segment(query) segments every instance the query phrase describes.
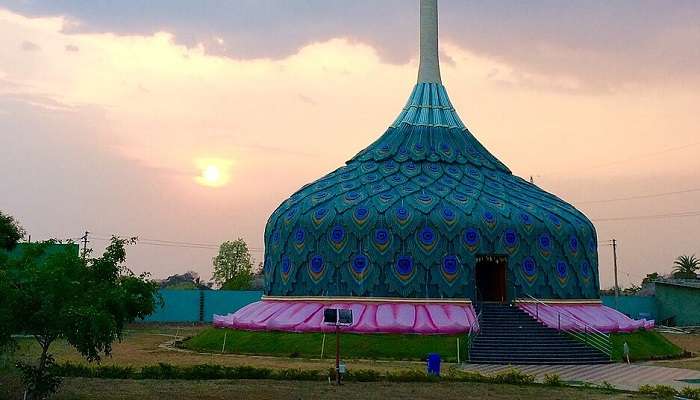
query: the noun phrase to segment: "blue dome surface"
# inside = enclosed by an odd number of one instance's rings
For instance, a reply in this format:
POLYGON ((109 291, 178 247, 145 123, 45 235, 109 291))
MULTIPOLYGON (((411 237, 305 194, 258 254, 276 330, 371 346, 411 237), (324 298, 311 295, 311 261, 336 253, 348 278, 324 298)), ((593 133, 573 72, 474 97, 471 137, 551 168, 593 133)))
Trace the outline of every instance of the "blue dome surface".
POLYGON ((276 296, 347 296, 425 298, 475 298, 475 266, 480 256, 498 255, 505 258, 509 296, 528 294, 538 298, 598 298, 598 260, 595 228, 583 214, 561 199, 516 176, 480 144, 459 119, 442 84, 423 82, 417 84, 399 117, 378 140, 352 158, 346 165, 303 187, 280 205, 269 218, 265 231, 265 294, 276 296))

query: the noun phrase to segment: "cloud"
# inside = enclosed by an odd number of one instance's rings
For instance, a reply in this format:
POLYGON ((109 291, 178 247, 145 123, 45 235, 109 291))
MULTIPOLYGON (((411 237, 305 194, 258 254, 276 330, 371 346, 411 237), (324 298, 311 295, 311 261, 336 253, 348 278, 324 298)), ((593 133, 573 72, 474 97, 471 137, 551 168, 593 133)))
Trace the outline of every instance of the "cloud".
MULTIPOLYGON (((577 1, 564 3, 552 0, 538 2, 441 0, 441 32, 443 40, 470 51, 518 66, 528 72, 576 79, 596 90, 615 88, 626 84, 643 83, 650 80, 681 83, 700 80, 700 26, 700 3, 624 0, 614 2, 600 1, 577 1)), ((39 0, 30 2, 12 1, 7 6, 28 15, 39 16, 64 15, 72 22, 64 30, 74 33, 90 32, 126 35, 149 35, 159 31, 171 31, 176 42, 192 47, 201 46, 209 53, 236 59, 282 59, 295 53, 306 45, 341 37, 371 45, 383 61, 402 64, 416 56, 417 5, 411 0, 361 0, 350 2, 339 0, 242 0, 233 2, 172 0, 157 0, 146 2, 98 2, 39 0)))
POLYGON ((40 49, 40 47, 36 44, 32 42, 28 41, 23 41, 21 45, 21 49, 24 51, 39 51, 40 49))
POLYGON ((65 46, 65 51, 70 52, 77 52, 79 51, 79 47, 76 46, 71 44, 69 44, 65 46))
MULTIPOLYGON (((73 236, 87 229, 105 236, 114 233, 183 241, 215 243, 241 235, 259 249, 266 219, 279 203, 296 189, 334 169, 382 134, 404 105, 416 76, 417 62, 411 52, 391 58, 378 42, 349 35, 323 40, 311 34, 312 41, 292 51, 261 58, 234 57, 228 53, 214 54, 204 45, 184 45, 177 27, 160 26, 156 33, 111 33, 76 25, 76 16, 31 17, 0 9, 0 149, 0 171, 5 171, 0 208, 17 215, 37 239, 70 230, 73 236), (201 159, 225 161, 231 182, 213 191, 196 184, 201 159), (41 52, 29 53, 18 47, 18 37, 41 46, 41 52), (67 43, 81 50, 67 53, 67 43)), ((644 159, 635 156, 667 148, 669 143, 697 142, 698 90, 692 83, 675 87, 657 79, 638 86, 609 77, 616 90, 590 90, 593 80, 563 64, 529 67, 528 63, 459 44, 445 28, 442 54, 451 61, 441 70, 453 103, 472 132, 519 176, 533 175, 552 192, 583 201, 624 196, 621 182, 647 177, 628 191, 643 194, 645 188, 663 185, 680 188, 691 187, 692 178, 700 166, 691 149, 644 159), (611 168, 590 168, 613 161, 630 159, 611 168)), ((206 276, 213 254, 138 247, 130 254, 140 267, 163 276, 193 267, 206 276)), ((664 263, 652 236, 628 239, 634 263, 650 270, 664 263)), ((636 205, 620 210, 590 207, 592 216, 643 215, 693 208, 693 203, 636 205)), ((697 237, 697 224, 665 230, 663 236, 680 255, 689 238, 697 237)), ((395 25, 382 27, 388 32, 399 32, 405 22, 412 35, 387 38, 402 43, 397 49, 414 47, 414 14, 402 21, 386 14, 395 25)), ((573 48, 541 45, 541 54, 569 54, 594 59, 597 49, 589 54, 573 48)), ((667 38, 686 37, 693 30, 677 28, 667 38)), ((606 238, 617 234, 613 228, 598 229, 606 238)), ((348 2, 348 16, 364 7, 348 2)), ((505 12, 502 28, 514 29, 505 12)), ((198 18, 197 13, 185 7, 182 13, 198 18)), ((280 4, 261 0, 257 7, 280 4)), ((226 35, 224 39, 222 46, 235 45, 226 35)), ((286 2, 298 8, 312 3, 286 2)), ((247 2, 225 2, 245 7, 247 2)), ((259 54, 274 54, 263 47, 259 54)), ((384 12, 382 1, 375 12, 384 12)), ((68 1, 54 3, 67 8, 68 1)), ((268 13, 282 12, 273 6, 268 13)))

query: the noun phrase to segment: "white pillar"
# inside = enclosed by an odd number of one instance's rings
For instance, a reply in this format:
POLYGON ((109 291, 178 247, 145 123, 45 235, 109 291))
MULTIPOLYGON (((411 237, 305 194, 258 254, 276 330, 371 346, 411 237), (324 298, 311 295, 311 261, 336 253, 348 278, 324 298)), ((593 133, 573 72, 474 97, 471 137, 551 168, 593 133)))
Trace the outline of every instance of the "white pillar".
POLYGON ((441 83, 438 48, 438 19, 437 0, 420 0, 420 63, 418 77, 418 83, 426 82, 431 83, 441 83))

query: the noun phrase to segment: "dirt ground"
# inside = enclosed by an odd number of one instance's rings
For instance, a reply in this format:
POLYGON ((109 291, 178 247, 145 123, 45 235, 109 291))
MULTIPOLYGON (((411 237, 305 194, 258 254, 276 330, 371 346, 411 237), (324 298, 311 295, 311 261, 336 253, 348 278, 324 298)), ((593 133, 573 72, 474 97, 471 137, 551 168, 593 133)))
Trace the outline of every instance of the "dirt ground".
POLYGON ((67 380, 54 400, 81 399, 119 400, 126 399, 153 400, 166 398, 170 400, 199 399, 209 400, 240 399, 260 400, 265 399, 309 399, 375 400, 404 399, 450 400, 477 399, 504 400, 515 399, 532 400, 536 399, 547 400, 563 399, 570 400, 625 399, 650 399, 642 395, 616 392, 612 393, 590 389, 485 384, 471 383, 348 383, 338 387, 322 382, 274 381, 258 380, 223 381, 153 381, 109 380, 76 378, 67 380))
MULTIPOLYGON (((247 365, 274 369, 295 368, 325 370, 334 365, 334 359, 330 358, 318 359, 303 359, 276 357, 202 353, 197 353, 169 348, 165 348, 164 343, 187 336, 196 334, 202 328, 196 327, 151 326, 147 328, 134 327, 126 332, 124 339, 121 343, 114 343, 112 357, 103 358, 101 365, 113 365, 139 367, 161 363, 169 363, 175 365, 186 365, 211 364, 230 366, 247 365)), ((381 371, 392 371, 412 369, 425 369, 425 364, 421 362, 399 361, 352 360, 346 362, 349 368, 364 369, 373 369, 381 371)), ((88 364, 80 355, 65 342, 60 341, 53 344, 51 349, 58 363, 69 361, 73 363, 88 364)), ((16 357, 25 361, 30 361, 38 357, 38 346, 30 341, 24 341, 16 357)), ((445 369, 454 364, 444 363, 445 369)))
POLYGON ((695 370, 700 370, 700 334, 676 334, 664 333, 663 335, 670 341, 689 352, 693 353, 694 358, 689 358, 674 360, 655 361, 653 364, 667 367, 692 369, 695 370))
MULTIPOLYGON (((272 381, 263 380, 219 381, 184 381, 112 380, 71 378, 66 380, 56 399, 89 399, 98 398, 102 400, 123 399, 219 399, 392 399, 396 398, 417 399, 584 399, 589 400, 609 398, 622 399, 646 398, 642 396, 618 392, 607 393, 597 389, 564 388, 466 383, 349 383, 339 388, 320 382, 272 381)), ((102 364, 138 367, 160 363, 170 363, 175 365, 216 364, 229 366, 250 365, 275 369, 294 368, 325 370, 333 364, 333 359, 314 360, 286 358, 194 353, 165 347, 163 343, 197 333, 200 327, 141 326, 133 327, 126 332, 123 342, 114 345, 112 357, 103 359, 102 364)), ((426 367, 422 362, 351 360, 347 362, 349 368, 393 371, 410 369, 422 370, 426 367)), ((57 342, 51 349, 58 362, 86 363, 79 354, 64 342, 57 342)), ((16 374, 0 377, 0 398, 19 398, 19 384, 16 374)), ((38 347, 30 340, 22 340, 20 349, 15 355, 18 359, 33 360, 38 354, 38 347)))

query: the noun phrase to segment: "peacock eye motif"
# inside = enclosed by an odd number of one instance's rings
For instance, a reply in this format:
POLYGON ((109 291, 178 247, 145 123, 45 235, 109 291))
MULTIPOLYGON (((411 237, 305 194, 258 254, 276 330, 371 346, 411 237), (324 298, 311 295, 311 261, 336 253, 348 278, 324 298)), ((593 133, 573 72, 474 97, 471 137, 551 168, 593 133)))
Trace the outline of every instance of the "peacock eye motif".
POLYGON ((526 277, 532 277, 536 274, 536 270, 537 266, 535 261, 533 257, 527 257, 523 260, 522 265, 522 269, 526 277))
POLYGON ((364 273, 368 266, 368 260, 366 256, 364 255, 358 255, 353 258, 352 263, 352 268, 355 273, 360 275, 364 273))
POLYGON ((560 279, 563 279, 567 277, 568 273, 568 264, 563 260, 559 260, 556 264, 556 270, 558 275, 560 279))
POLYGON ((383 228, 380 228, 375 231, 374 238, 374 242, 379 245, 384 245, 388 243, 389 239, 389 234, 387 230, 383 228))
POLYGON ((313 273, 317 274, 323 271, 324 265, 323 257, 319 255, 315 255, 317 256, 312 257, 310 265, 311 269, 313 273))
POLYGON ((335 244, 340 244, 345 238, 345 231, 341 226, 337 225, 336 224, 331 231, 331 241, 335 244))

